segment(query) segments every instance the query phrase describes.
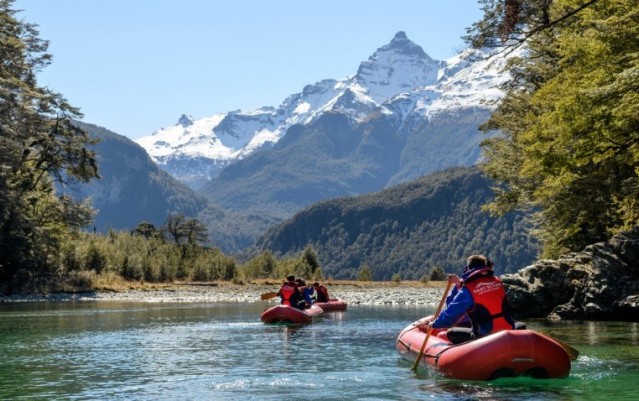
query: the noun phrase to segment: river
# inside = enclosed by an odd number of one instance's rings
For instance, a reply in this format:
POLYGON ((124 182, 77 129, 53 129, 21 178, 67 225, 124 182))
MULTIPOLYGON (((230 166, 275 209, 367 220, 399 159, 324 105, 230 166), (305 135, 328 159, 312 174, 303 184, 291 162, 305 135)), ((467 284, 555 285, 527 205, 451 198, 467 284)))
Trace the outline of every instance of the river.
POLYGON ((258 317, 268 305, 260 303, 150 303, 95 301, 91 302, 22 303, 0 304, 0 400, 319 400, 608 400, 636 400, 639 387, 639 324, 614 322, 565 322, 527 321, 528 327, 554 336, 580 350, 567 379, 508 378, 487 382, 466 382, 445 378, 421 366, 416 373, 411 371, 412 363, 401 359, 395 349, 395 339, 403 327, 434 311, 423 306, 350 306, 348 311, 328 314, 316 323, 303 326, 264 325, 258 317))

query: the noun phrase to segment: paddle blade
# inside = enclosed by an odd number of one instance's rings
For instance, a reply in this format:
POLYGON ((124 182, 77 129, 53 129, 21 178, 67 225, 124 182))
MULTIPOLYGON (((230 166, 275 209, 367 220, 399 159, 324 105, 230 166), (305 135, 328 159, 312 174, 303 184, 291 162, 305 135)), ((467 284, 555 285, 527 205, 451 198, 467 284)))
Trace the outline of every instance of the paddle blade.
POLYGON ((264 300, 271 299, 277 296, 277 292, 269 292, 261 294, 261 300, 264 300))
POLYGON ((570 358, 571 362, 577 359, 579 354, 578 350, 563 342, 555 338, 553 338, 568 354, 570 358))

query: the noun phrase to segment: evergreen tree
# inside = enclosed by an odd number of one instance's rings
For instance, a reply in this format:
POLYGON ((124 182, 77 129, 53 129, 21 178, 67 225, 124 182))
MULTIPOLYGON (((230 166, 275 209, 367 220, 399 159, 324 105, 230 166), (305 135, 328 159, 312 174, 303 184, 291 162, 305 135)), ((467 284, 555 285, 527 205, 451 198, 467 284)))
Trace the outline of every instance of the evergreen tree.
POLYGON ((431 281, 443 281, 447 278, 445 273, 441 266, 437 266, 433 267, 430 273, 430 277, 429 277, 431 281))
MULTIPOLYGON (((562 253, 581 249, 591 243, 604 240, 616 233, 639 223, 639 94, 639 17, 637 0, 597 1, 554 0, 529 2, 523 9, 524 2, 508 1, 504 4, 521 4, 511 11, 517 23, 505 23, 504 11, 487 13, 483 22, 476 24, 470 36, 476 44, 490 44, 489 37, 500 37, 499 27, 503 27, 500 43, 507 46, 525 43, 523 56, 513 60, 511 69, 514 79, 503 102, 483 128, 487 130, 499 130, 501 134, 483 142, 486 163, 483 167, 488 174, 503 184, 497 190, 497 198, 487 207, 496 214, 515 209, 534 209, 538 229, 537 234, 543 242, 543 256, 554 257, 562 253)), ((489 10, 498 10, 501 2, 486 1, 489 10)))
POLYGON ((302 257, 305 262, 310 266, 310 271, 311 275, 314 275, 316 270, 320 267, 320 265, 317 254, 311 245, 307 245, 304 250, 303 256, 302 257))
POLYGON ((193 219, 186 219, 183 225, 183 230, 187 239, 187 243, 192 246, 199 245, 208 242, 208 230, 206 226, 201 223, 196 219, 192 218, 193 219))
POLYGON ((131 234, 134 235, 141 236, 147 239, 156 238, 161 237, 161 231, 156 228, 152 223, 146 221, 142 221, 136 228, 132 230, 131 234))
POLYGON ((358 281, 364 281, 362 282, 371 281, 372 279, 372 271, 370 267, 366 264, 365 264, 360 267, 358 274, 358 281))
POLYGON ((63 185, 72 180, 87 181, 98 176, 95 155, 86 147, 92 143, 86 133, 72 124, 73 120, 81 117, 79 110, 73 107, 59 94, 37 85, 36 73, 49 64, 52 57, 47 53, 48 42, 40 39, 35 26, 17 19, 12 0, 0 0, 0 150, 0 259, 0 281, 8 290, 38 278, 47 277, 58 265, 59 251, 69 232, 88 224, 93 215, 87 203, 74 201, 56 194, 54 185, 63 185))

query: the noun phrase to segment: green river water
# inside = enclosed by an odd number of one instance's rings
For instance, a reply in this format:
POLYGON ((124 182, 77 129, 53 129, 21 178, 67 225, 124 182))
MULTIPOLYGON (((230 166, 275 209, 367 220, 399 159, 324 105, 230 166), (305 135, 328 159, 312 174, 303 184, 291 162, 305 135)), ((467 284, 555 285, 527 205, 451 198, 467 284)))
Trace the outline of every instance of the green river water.
POLYGON ((263 325, 258 316, 268 305, 264 303, 152 304, 98 301, 93 302, 29 303, 0 304, 0 400, 348 400, 637 400, 639 389, 639 324, 615 322, 563 322, 527 321, 528 327, 551 335, 578 349, 580 353, 567 379, 508 378, 487 382, 467 382, 448 379, 424 368, 411 372, 411 363, 400 358, 393 346, 401 328, 434 311, 422 306, 350 306, 346 312, 328 314, 316 323, 304 326, 263 325))

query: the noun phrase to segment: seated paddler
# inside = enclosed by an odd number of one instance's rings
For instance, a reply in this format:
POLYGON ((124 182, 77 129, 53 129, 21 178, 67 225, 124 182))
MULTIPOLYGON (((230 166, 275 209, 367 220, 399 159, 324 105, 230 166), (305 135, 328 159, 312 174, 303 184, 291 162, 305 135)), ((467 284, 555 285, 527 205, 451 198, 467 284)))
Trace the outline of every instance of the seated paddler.
POLYGON ((492 265, 484 255, 472 255, 467 258, 467 264, 462 275, 458 289, 441 314, 433 322, 426 322, 419 328, 425 332, 429 326, 435 329, 453 328, 446 331, 448 339, 454 343, 462 342, 481 337, 504 330, 514 329, 514 320, 510 312, 509 303, 503 284, 499 278, 494 275, 492 265), (463 319, 466 314, 470 320, 471 328, 459 327, 453 327, 458 322, 463 319))

